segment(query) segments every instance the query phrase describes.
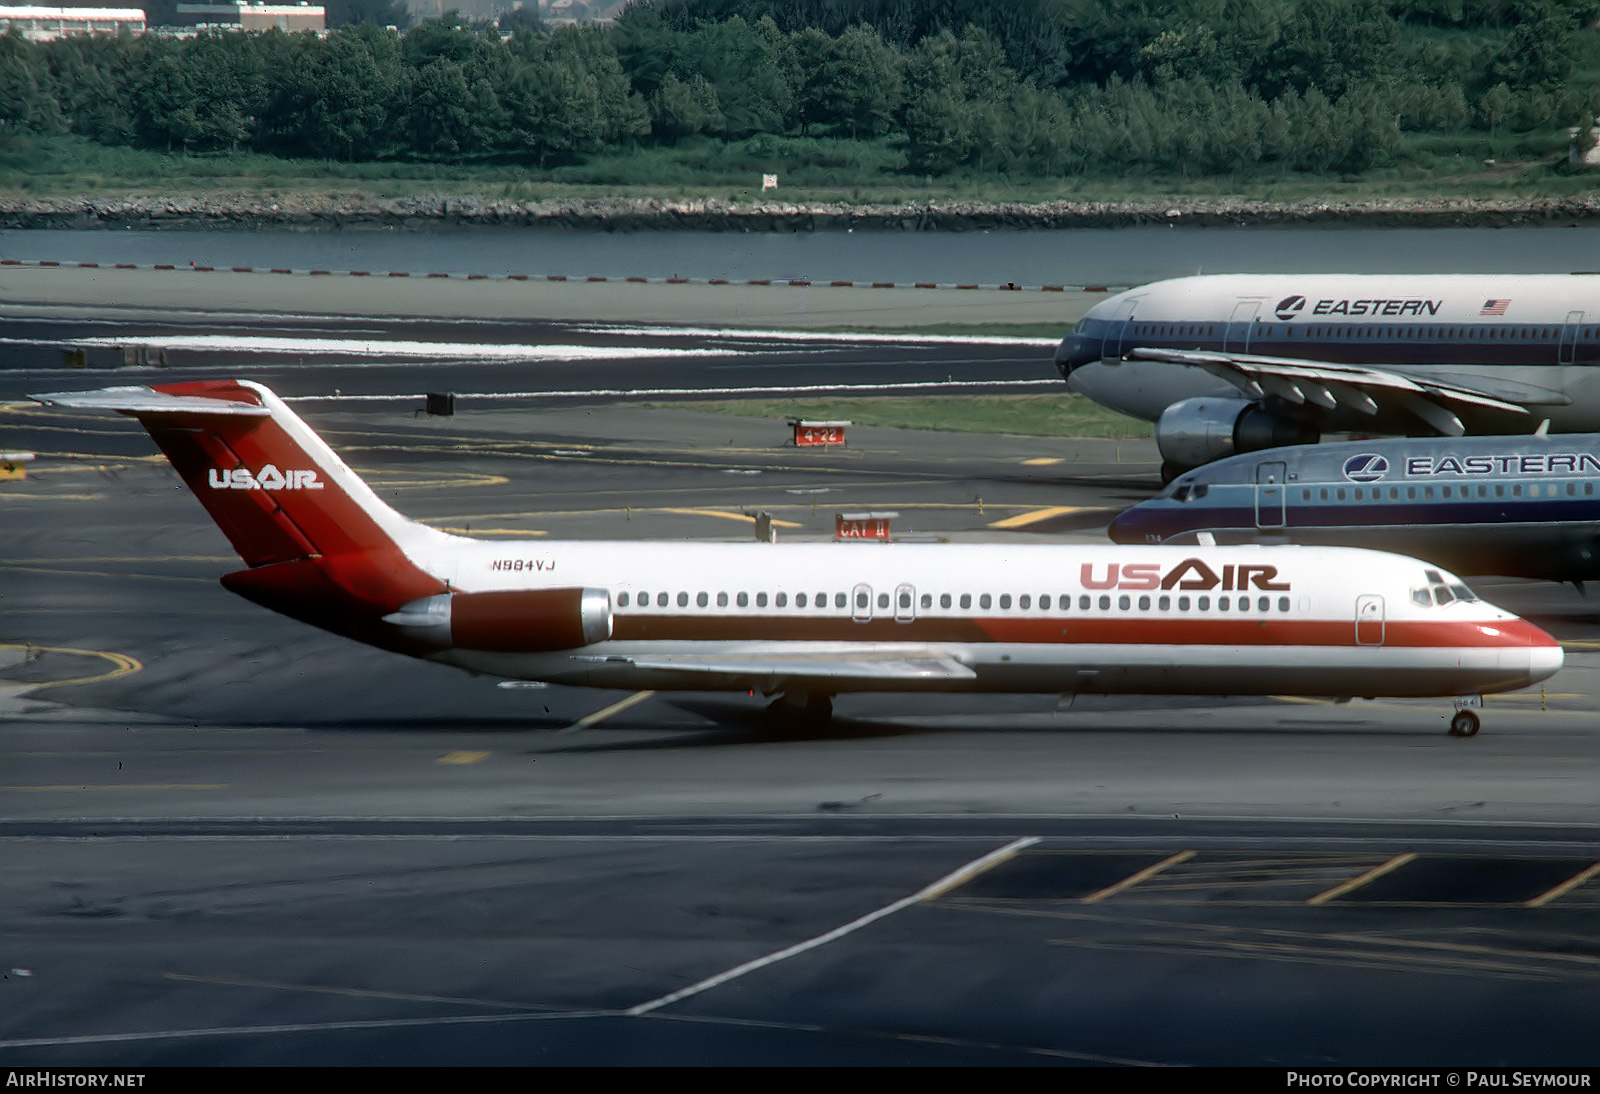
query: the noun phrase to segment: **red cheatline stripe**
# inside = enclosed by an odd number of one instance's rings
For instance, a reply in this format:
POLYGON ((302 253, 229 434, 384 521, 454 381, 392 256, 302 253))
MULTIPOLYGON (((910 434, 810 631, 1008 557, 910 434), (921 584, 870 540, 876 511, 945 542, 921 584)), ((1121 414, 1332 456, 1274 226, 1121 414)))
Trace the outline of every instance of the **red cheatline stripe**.
POLYGON ((969 290, 975 290, 981 287, 977 284, 958 284, 954 288, 969 290))
POLYGON ((56 261, 40 261, 37 265, 51 267, 59 266, 61 264, 56 261))
POLYGON ((925 283, 919 282, 913 286, 920 289, 933 289, 939 286, 935 283, 925 283))
POLYGON ((171 270, 175 268, 172 264, 157 264, 152 268, 159 270, 171 270))
POLYGON ((291 274, 293 270, 281 268, 272 268, 269 273, 278 274, 291 274))
POLYGON ((231 272, 242 272, 247 273, 254 272, 253 267, 248 267, 236 266, 231 268, 231 272))
POLYGON ((546 280, 549 281, 565 281, 569 279, 564 275, 547 275, 546 280))
POLYGON ((21 260, 9 259, 0 259, 0 265, 19 265, 23 264, 21 260))
POLYGON ((836 287, 854 287, 854 281, 831 281, 829 286, 836 287))
POLYGON ((331 276, 330 271, 313 269, 308 272, 312 276, 331 276))
POLYGON ((81 268, 99 268, 100 263, 88 262, 80 262, 75 265, 81 268))
POLYGON ((1089 286, 1084 286, 1081 291, 1097 293, 1110 291, 1106 286, 1091 285, 1089 286))
POLYGON ((1054 292, 1061 292, 1065 291, 1064 287, 1060 286, 1046 285, 1041 287, 1041 291, 1054 292))
POLYGON ((788 285, 793 286, 805 287, 811 284, 809 281, 801 279, 792 279, 787 282, 788 285))
POLYGON ((529 276, 525 274, 511 274, 507 275, 507 280, 525 281, 529 280, 529 276))
POLYGON ((125 263, 118 263, 115 268, 120 269, 133 269, 137 268, 137 264, 125 263))
POLYGON ((488 275, 479 273, 481 274, 468 274, 466 279, 471 280, 487 279, 488 275))
POLYGON ((192 268, 197 271, 214 272, 214 267, 210 266, 193 266, 192 268))
POLYGON ((407 277, 411 276, 409 272, 399 271, 390 271, 387 276, 392 277, 407 277))
POLYGON ((446 273, 428 273, 426 276, 430 278, 447 278, 450 276, 446 273))
POLYGON ((633 282, 642 283, 647 282, 648 279, 641 277, 635 277, 631 276, 623 279, 628 282, 633 282))
POLYGON ((370 276, 369 271, 349 271, 349 276, 358 277, 365 277, 370 276))
POLYGON ((585 281, 592 282, 604 282, 608 280, 606 277, 600 276, 588 276, 585 281))
POLYGON ((666 279, 666 283, 671 284, 683 284, 690 283, 691 279, 678 277, 674 277, 666 279))

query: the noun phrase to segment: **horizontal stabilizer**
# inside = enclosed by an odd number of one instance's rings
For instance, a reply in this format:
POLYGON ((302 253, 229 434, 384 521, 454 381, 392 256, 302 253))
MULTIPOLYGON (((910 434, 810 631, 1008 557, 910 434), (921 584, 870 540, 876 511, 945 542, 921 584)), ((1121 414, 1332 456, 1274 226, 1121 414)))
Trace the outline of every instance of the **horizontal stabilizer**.
POLYGON ((86 392, 66 392, 29 395, 29 399, 51 406, 80 409, 99 409, 135 413, 178 413, 262 417, 269 417, 271 412, 266 407, 232 400, 198 396, 183 396, 157 391, 149 387, 126 386, 105 388, 86 392))
POLYGON ((635 668, 717 675, 748 677, 779 677, 789 680, 805 679, 820 680, 972 680, 976 675, 970 668, 947 656, 856 657, 820 658, 797 656, 758 656, 724 657, 716 655, 663 655, 650 657, 598 657, 581 659, 627 664, 635 668))

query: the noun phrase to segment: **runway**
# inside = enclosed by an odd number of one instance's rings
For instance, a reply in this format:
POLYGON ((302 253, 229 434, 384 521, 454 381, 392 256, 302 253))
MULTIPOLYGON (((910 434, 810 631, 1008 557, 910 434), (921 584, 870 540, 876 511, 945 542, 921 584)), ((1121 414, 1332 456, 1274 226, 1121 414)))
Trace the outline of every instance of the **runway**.
MULTIPOLYGON (((259 609, 221 590, 216 577, 238 567, 223 539, 132 421, 13 408, 0 415, 4 446, 74 454, 1 484, 0 839, 0 1065, 385 1064, 1593 1065, 1590 1010, 1600 975, 1595 787, 1596 615, 1570 588, 1485 582, 1479 591, 1547 627, 1568 645, 1568 666, 1541 691, 1490 697, 1478 738, 1447 737, 1448 701, 1104 699, 1061 709, 1041 697, 844 696, 831 728, 774 734, 758 697, 513 688, 351 644, 259 609)), ((827 537, 839 509, 894 509, 901 536, 1028 542, 1101 537, 1110 514, 1157 489, 1154 444, 854 429, 846 451, 795 450, 783 424, 594 400, 467 403, 454 418, 418 419, 404 402, 303 402, 300 411, 398 509, 438 526, 494 537, 748 537, 754 512, 772 513, 784 538, 827 537)), ((861 342, 820 350, 837 372, 886 370, 916 354, 861 342)), ((734 358, 807 367, 809 348, 765 343, 734 358)), ((420 366, 396 364, 371 391, 421 378, 420 366)), ((58 389, 112 381, 54 375, 58 389)), ((707 337, 651 335, 681 349, 707 337)))

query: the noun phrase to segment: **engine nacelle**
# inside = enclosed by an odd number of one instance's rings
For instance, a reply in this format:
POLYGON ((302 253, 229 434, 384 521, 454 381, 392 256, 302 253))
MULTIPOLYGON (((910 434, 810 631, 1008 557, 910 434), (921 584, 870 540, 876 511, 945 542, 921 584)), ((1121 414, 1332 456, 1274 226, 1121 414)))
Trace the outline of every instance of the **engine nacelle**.
POLYGON ((606 590, 586 588, 567 588, 442 594, 413 601, 383 619, 403 629, 409 637, 435 647, 497 652, 528 653, 570 649, 610 639, 612 631, 611 598, 606 590))
POLYGON ((1220 397, 1197 397, 1170 404, 1162 414, 1156 425, 1156 439, 1165 464, 1177 471, 1185 471, 1234 454, 1288 445, 1317 443, 1321 434, 1314 425, 1278 415, 1259 404, 1245 399, 1220 397))

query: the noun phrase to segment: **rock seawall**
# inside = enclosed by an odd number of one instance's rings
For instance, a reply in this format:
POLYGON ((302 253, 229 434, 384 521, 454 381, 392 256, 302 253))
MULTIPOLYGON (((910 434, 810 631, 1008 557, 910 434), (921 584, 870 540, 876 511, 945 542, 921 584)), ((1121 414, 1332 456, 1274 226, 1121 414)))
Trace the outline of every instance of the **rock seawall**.
POLYGON ((869 229, 896 231, 1113 227, 1162 223, 1192 225, 1313 225, 1383 227, 1483 227, 1600 221, 1600 193, 1575 197, 1543 198, 1263 202, 1182 200, 1169 203, 1107 202, 986 203, 951 200, 903 204, 860 204, 760 201, 747 204, 709 199, 556 198, 537 201, 515 201, 472 196, 381 198, 358 194, 287 195, 273 199, 246 193, 212 193, 189 196, 142 196, 111 198, 0 198, 0 229, 169 227, 312 230, 376 228, 387 229, 496 226, 573 228, 619 231, 670 229, 779 232, 869 229))

